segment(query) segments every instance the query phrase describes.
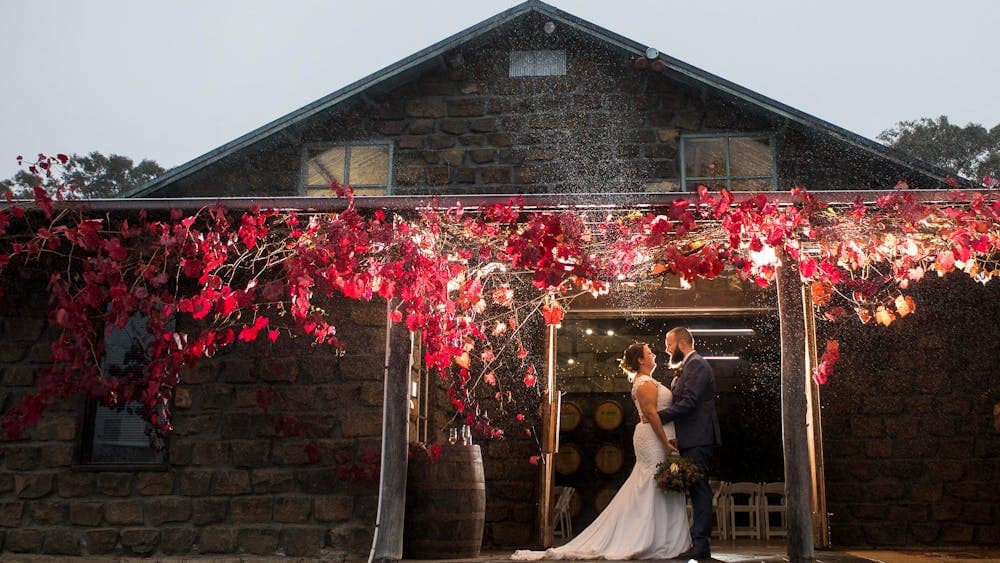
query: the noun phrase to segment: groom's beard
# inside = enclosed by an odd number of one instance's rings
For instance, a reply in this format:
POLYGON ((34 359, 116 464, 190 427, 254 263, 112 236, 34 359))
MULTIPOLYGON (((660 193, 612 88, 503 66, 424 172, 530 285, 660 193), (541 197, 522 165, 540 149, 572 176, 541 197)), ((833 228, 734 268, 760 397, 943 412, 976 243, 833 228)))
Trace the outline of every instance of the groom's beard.
POLYGON ((669 357, 668 361, 668 365, 669 369, 674 369, 678 368, 683 363, 684 355, 680 349, 676 349, 669 357))

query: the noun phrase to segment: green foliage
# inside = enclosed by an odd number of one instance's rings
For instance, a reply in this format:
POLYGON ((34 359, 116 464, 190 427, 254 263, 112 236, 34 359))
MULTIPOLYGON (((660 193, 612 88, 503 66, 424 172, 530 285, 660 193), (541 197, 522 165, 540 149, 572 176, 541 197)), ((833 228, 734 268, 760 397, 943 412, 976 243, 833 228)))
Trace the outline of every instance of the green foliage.
POLYGON ((61 185, 74 186, 72 193, 65 193, 65 197, 86 199, 99 198, 115 198, 133 188, 142 185, 166 171, 154 161, 145 159, 136 164, 131 158, 116 154, 104 155, 96 150, 84 156, 73 154, 60 172, 49 177, 42 174, 33 174, 26 170, 19 171, 12 178, 0 181, 0 193, 9 189, 16 198, 34 198, 33 190, 34 186, 41 186, 52 195, 61 185))
POLYGON ((1000 124, 988 130, 980 124, 970 123, 963 127, 949 123, 948 117, 943 115, 936 119, 928 118, 900 122, 894 127, 881 132, 877 138, 888 145, 935 165, 970 179, 979 180, 988 174, 995 177, 1000 171, 1000 124))

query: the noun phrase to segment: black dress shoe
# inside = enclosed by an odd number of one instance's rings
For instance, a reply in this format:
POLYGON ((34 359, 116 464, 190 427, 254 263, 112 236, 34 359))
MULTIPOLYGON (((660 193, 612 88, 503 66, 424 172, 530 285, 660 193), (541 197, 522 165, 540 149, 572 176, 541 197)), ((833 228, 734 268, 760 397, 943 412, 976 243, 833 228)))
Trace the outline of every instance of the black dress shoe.
POLYGON ((711 559, 711 553, 709 548, 701 548, 693 547, 677 555, 676 559, 694 559, 698 560, 705 559, 711 559))

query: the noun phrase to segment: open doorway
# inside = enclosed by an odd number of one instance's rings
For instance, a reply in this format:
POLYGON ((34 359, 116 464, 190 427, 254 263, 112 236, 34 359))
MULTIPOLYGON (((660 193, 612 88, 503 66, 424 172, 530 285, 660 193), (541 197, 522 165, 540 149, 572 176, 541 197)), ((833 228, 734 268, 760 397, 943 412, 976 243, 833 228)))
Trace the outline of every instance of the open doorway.
POLYGON ((772 309, 662 310, 654 312, 578 310, 565 318, 554 339, 557 389, 563 393, 560 421, 559 452, 554 458, 554 486, 570 486, 576 489, 570 509, 573 530, 581 530, 599 514, 630 473, 635 461, 631 435, 639 417, 629 394, 630 384, 617 366, 623 350, 634 341, 648 343, 658 357, 658 367, 653 376, 668 385, 673 374, 666 366, 663 337, 670 328, 684 325, 693 331, 697 349, 713 366, 718 390, 717 405, 723 444, 714 458, 710 477, 725 481, 782 481, 783 473, 780 408, 780 336, 777 316, 772 309))

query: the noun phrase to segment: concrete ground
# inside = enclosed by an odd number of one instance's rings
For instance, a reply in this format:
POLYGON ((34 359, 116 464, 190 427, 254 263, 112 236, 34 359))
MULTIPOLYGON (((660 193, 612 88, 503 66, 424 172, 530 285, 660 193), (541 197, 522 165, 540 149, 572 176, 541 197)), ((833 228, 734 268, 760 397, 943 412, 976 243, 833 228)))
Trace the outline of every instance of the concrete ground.
MULTIPOLYGON (((1000 548, 976 548, 960 549, 909 549, 877 550, 865 549, 817 550, 815 563, 1000 563, 1000 548)), ((3 553, 0 557, 3 562, 22 563, 192 563, 209 561, 213 563, 257 563, 266 562, 289 563, 366 563, 362 560, 346 560, 330 557, 304 558, 300 557, 228 556, 143 557, 51 556, 27 555, 3 553)), ((713 556, 711 561, 715 563, 776 563, 788 561, 785 544, 774 542, 767 543, 748 540, 714 542, 712 548, 713 556)), ((485 552, 475 559, 429 560, 404 560, 400 563, 494 563, 509 562, 510 550, 485 552)))

